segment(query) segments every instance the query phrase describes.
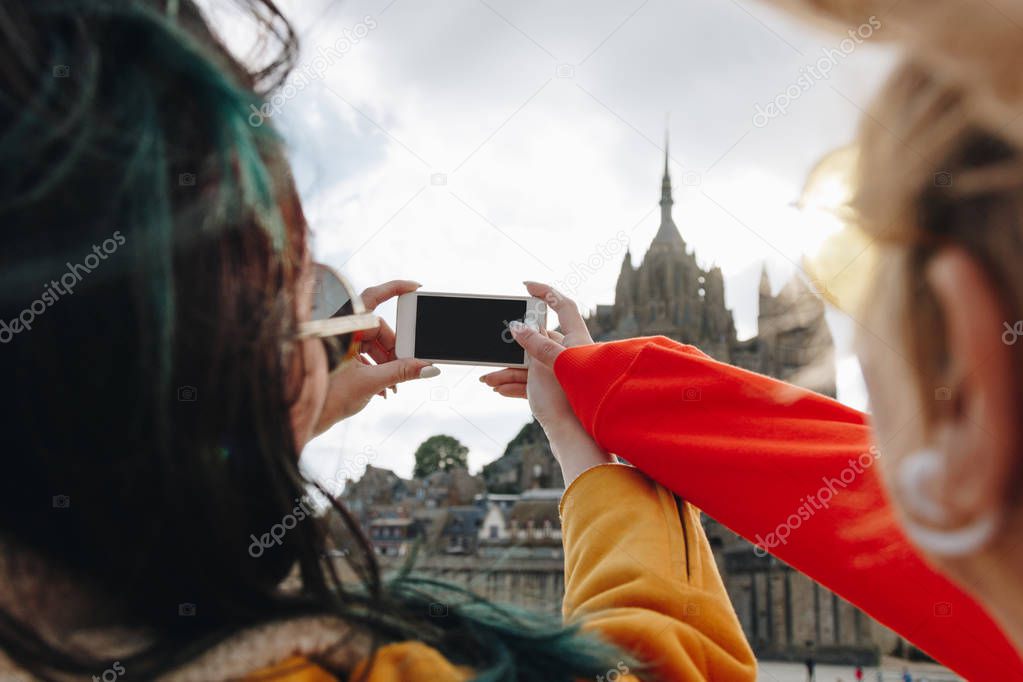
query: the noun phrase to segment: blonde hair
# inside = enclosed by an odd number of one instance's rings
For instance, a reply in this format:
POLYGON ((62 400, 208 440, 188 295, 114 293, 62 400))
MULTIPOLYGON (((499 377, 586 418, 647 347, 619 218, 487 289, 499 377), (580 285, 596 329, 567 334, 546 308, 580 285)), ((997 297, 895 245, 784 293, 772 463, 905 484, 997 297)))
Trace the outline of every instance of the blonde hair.
POLYGON ((1023 320, 1023 277, 1019 274, 1023 243, 1023 81, 1017 62, 1023 55, 1023 5, 1000 0, 774 0, 778 4, 845 31, 870 20, 881 26, 874 34, 876 39, 894 41, 906 52, 902 61, 860 123, 857 191, 853 203, 864 230, 880 245, 893 245, 904 267, 884 267, 891 262, 883 260, 872 286, 902 297, 905 339, 915 367, 928 421, 932 423, 942 409, 952 409, 949 402, 933 400, 938 380, 948 366, 941 312, 923 277, 923 268, 936 249, 954 244, 969 252, 981 265, 1014 320, 1023 320))

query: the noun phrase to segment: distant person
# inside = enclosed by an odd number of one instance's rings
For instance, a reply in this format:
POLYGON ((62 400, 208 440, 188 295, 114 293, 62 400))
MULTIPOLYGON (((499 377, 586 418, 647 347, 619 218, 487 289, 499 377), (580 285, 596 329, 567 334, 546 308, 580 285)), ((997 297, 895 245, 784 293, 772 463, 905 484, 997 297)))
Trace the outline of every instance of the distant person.
POLYGON ((902 682, 913 682, 913 678, 908 669, 904 667, 902 675, 902 682))
MULTIPOLYGON (((874 615, 967 679, 996 679, 1023 674, 1023 572, 1021 483, 1023 479, 1023 270, 1023 81, 1017 64, 1023 56, 1023 4, 932 0, 787 0, 778 4, 801 9, 839 29, 845 43, 852 26, 900 41, 904 57, 863 120, 851 167, 853 199, 831 211, 847 223, 831 262, 818 263, 817 283, 859 330, 856 346, 873 410, 869 416, 818 394, 716 361, 698 349, 658 336, 593 345, 582 316, 560 315, 564 337, 517 326, 516 337, 535 360, 528 371, 507 369, 484 378, 502 395, 528 397, 536 413, 549 409, 545 390, 554 372, 581 424, 606 451, 615 453, 727 526, 874 615), (941 627, 919 628, 921 613, 941 613, 941 627)), ((531 284, 528 290, 567 311, 576 305, 543 285, 531 284)), ((784 350, 797 359, 815 350, 801 346, 784 350)), ((678 308, 668 315, 699 314, 678 308)))
POLYGON ((854 673, 854 677, 857 682, 862 682, 864 676, 864 672, 862 666, 857 665, 854 673))
POLYGON ((812 654, 809 654, 805 660, 805 665, 807 677, 807 682, 816 682, 815 670, 816 666, 816 662, 812 654))

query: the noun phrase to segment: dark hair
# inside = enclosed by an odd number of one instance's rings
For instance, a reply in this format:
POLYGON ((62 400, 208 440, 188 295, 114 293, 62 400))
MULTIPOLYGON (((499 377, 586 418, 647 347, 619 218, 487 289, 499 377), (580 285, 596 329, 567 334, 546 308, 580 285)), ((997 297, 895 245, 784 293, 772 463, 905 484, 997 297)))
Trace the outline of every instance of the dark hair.
MULTIPOLYGON (((299 523, 257 560, 247 551, 252 541, 292 512, 310 487, 299 471, 288 409, 297 390, 290 344, 294 338, 297 279, 307 248, 305 223, 281 144, 270 125, 250 126, 248 116, 287 75, 296 55, 296 36, 272 1, 242 2, 275 50, 259 68, 247 69, 218 41, 192 0, 36 0, 0 4, 0 370, 7 396, 4 475, 0 477, 0 540, 44 558, 99 594, 105 607, 96 622, 142 628, 153 637, 147 648, 118 660, 143 679, 174 669, 246 626, 312 614, 337 615, 378 643, 415 639, 437 648, 454 663, 473 666, 483 679, 565 679, 604 672, 613 650, 558 623, 488 604, 460 590, 403 574, 384 581, 367 540, 338 501, 331 501, 346 530, 333 534, 322 519, 299 523), (345 585, 325 553, 332 544, 343 548, 355 585, 345 585), (431 620, 428 605, 443 591, 449 617, 431 620), (181 603, 198 604, 194 617, 179 617, 181 603), (296 573, 299 588, 282 590, 281 581, 296 573)), ((63 647, 47 639, 34 624, 0 609, 0 650, 39 677, 87 674, 110 665, 104 655, 63 647)))

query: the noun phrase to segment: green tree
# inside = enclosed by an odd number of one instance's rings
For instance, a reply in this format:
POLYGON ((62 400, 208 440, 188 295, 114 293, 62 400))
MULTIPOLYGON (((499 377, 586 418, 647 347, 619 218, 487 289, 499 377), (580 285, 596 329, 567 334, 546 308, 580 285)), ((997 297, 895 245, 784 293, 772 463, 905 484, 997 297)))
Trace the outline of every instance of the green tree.
POLYGON ((447 435, 436 435, 429 438, 419 445, 415 453, 415 460, 414 477, 423 478, 436 471, 441 470, 446 471, 456 467, 467 467, 467 460, 468 448, 455 438, 447 435))

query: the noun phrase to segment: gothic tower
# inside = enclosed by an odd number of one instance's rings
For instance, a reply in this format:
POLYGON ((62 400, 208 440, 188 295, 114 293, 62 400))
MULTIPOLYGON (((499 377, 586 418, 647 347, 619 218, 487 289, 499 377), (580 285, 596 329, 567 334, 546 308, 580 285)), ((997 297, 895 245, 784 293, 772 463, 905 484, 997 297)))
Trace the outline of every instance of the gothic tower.
POLYGON ((834 355, 831 336, 825 320, 823 303, 811 293, 798 277, 794 277, 777 295, 773 295, 766 271, 762 271, 759 294, 758 336, 748 340, 738 340, 733 316, 726 303, 723 275, 719 267, 703 268, 687 245, 673 218, 674 201, 670 173, 669 141, 666 133, 663 171, 660 195, 660 224, 651 245, 638 266, 634 266, 631 250, 626 253, 616 285, 614 305, 600 305, 587 321, 594 339, 612 340, 637 336, 660 335, 697 346, 717 359, 792 382, 832 396, 835 392, 834 355))

